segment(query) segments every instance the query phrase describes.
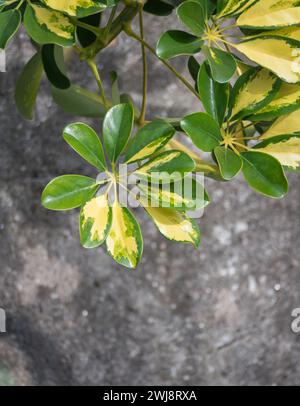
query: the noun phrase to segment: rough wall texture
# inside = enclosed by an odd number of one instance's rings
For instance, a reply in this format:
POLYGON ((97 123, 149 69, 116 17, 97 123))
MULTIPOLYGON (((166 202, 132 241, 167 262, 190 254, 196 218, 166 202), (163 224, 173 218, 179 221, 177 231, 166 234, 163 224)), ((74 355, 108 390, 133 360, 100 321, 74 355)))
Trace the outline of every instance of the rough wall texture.
MULTIPOLYGON (((0 256, 1 260, 0 305, 8 313, 7 334, 0 336, 0 361, 10 372, 14 383, 28 385, 130 385, 139 384, 244 385, 255 384, 264 385, 299 384, 299 368, 300 338, 290 330, 292 308, 300 307, 300 252, 299 247, 300 227, 300 193, 298 176, 290 176, 290 192, 287 198, 279 201, 266 199, 253 193, 240 178, 228 184, 206 183, 213 200, 201 222, 203 243, 197 252, 190 246, 172 244, 161 237, 150 221, 141 211, 137 211, 146 243, 143 260, 137 271, 130 272, 117 266, 103 250, 85 251, 79 247, 77 228, 77 212, 61 213, 48 212, 40 206, 40 194, 43 187, 51 178, 66 173, 95 174, 67 146, 60 135, 62 128, 74 118, 62 113, 53 103, 45 83, 40 94, 35 122, 25 122, 19 117, 13 102, 14 81, 33 51, 21 32, 11 45, 8 52, 8 73, 0 75, 0 142, 0 256)), ((161 66, 160 62, 151 58, 150 83, 151 90, 150 107, 153 115, 163 111, 173 117, 198 109, 197 103, 161 66)), ((123 36, 98 59, 105 77, 113 69, 119 70, 124 90, 131 91, 138 102, 140 89, 139 70, 140 62, 139 47, 123 36)), ((92 89, 94 83, 84 64, 72 64, 72 78, 92 89)), ((149 34, 154 42, 164 27, 165 21, 148 18, 149 34)), ((175 62, 177 67, 183 71, 183 64, 175 62)), ((92 123, 99 130, 99 122, 92 123)))

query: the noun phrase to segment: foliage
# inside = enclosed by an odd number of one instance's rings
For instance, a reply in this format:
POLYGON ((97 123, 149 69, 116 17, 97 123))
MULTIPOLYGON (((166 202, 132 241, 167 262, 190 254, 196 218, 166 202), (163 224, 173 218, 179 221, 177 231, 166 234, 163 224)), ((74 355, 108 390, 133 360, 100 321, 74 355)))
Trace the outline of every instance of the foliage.
POLYGON ((200 241, 198 224, 188 216, 191 211, 205 207, 209 202, 208 193, 193 178, 193 173, 202 172, 208 177, 221 181, 229 181, 241 173, 251 188, 267 197, 280 198, 288 192, 287 171, 300 171, 300 46, 300 7, 297 2, 272 0, 73 0, 63 2, 56 0, 0 0, 0 47, 5 48, 22 23, 35 48, 35 53, 24 68, 17 82, 15 96, 17 108, 25 119, 32 119, 43 74, 51 84, 53 99, 62 109, 76 116, 98 118, 102 123, 102 133, 100 139, 92 128, 80 122, 68 125, 63 132, 63 138, 77 153, 97 170, 100 175, 95 179, 79 175, 65 175, 52 180, 46 187, 42 196, 42 204, 50 210, 66 210, 80 208, 80 239, 83 247, 96 248, 105 242, 108 252, 118 263, 134 269, 142 256, 143 242, 140 227, 130 210, 121 205, 119 191, 127 187, 127 181, 133 174, 137 180, 137 190, 126 190, 130 198, 143 206, 163 235, 171 240, 198 245, 200 241), (119 91, 117 72, 111 72, 111 95, 106 95, 95 59, 121 32, 140 44, 143 64, 143 98, 141 107, 134 105, 130 96, 119 91), (147 104, 147 53, 152 53, 197 99, 199 106, 198 110, 176 120, 148 117, 147 104), (99 94, 93 93, 72 82, 64 62, 65 51, 69 47, 91 70, 99 88, 99 94), (147 12, 159 18, 172 14, 179 19, 183 29, 170 29, 160 35, 155 48, 145 40, 144 17, 147 12), (189 80, 176 70, 168 59, 183 56, 191 77, 189 80), (177 187, 186 177, 191 179, 192 191, 187 198, 177 187), (194 151, 174 138, 176 132, 184 134, 195 146, 194 151), (171 175, 176 172, 177 178, 163 177, 153 188, 153 175, 161 172, 171 175), (120 174, 118 165, 119 161, 129 166, 127 175, 120 174), (132 23, 137 18, 141 32, 133 31, 132 23), (211 160, 204 159, 202 152, 211 154, 211 160), (201 198, 195 191, 199 186, 202 191, 201 198), (108 196, 113 190, 113 202, 108 196))

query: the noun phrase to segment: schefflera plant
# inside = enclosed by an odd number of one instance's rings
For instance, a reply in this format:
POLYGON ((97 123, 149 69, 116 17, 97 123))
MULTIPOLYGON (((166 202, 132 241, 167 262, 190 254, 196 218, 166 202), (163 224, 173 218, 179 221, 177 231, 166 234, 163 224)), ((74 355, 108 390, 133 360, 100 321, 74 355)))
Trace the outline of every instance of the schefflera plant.
MULTIPOLYGON (((286 173, 300 170, 300 5, 295 1, 261 0, 65 0, 0 0, 0 48, 5 49, 22 23, 31 41, 34 53, 22 71, 16 83, 15 100, 17 108, 24 118, 33 119, 41 82, 44 77, 49 81, 53 100, 62 110, 75 116, 94 118, 104 123, 100 140, 94 130, 80 121, 66 127, 63 134, 65 141, 101 174, 94 179, 78 175, 65 175, 53 180, 44 190, 42 202, 45 207, 54 210, 68 210, 80 207, 80 237, 83 247, 94 248, 105 242, 109 252, 117 262, 129 267, 136 267, 142 254, 142 239, 139 226, 131 212, 120 204, 117 185, 124 187, 122 175, 118 173, 118 163, 123 162, 132 167, 131 172, 139 178, 139 197, 130 190, 129 195, 139 200, 164 236, 178 242, 200 243, 198 225, 188 217, 187 211, 208 205, 209 199, 206 191, 197 199, 195 179, 190 198, 176 192, 175 183, 170 183, 169 195, 159 183, 150 193, 151 200, 155 202, 155 207, 149 204, 149 175, 159 171, 202 172, 205 176, 218 181, 229 181, 241 173, 251 188, 267 197, 282 198, 288 191, 286 173), (196 98, 195 109, 184 117, 157 119, 149 116, 147 105, 148 85, 148 56, 149 52, 196 98), (142 66, 142 102, 138 107, 130 95, 121 91, 117 72, 110 72, 111 85, 109 93, 102 85, 102 74, 97 65, 97 56, 113 43, 120 34, 126 35, 140 46, 142 66), (147 42, 144 17, 149 12, 158 19, 170 14, 182 24, 182 30, 172 30, 172 19, 168 30, 159 36, 156 47, 147 42), (78 58, 92 74, 98 86, 97 93, 74 83, 65 63, 66 55, 78 58), (169 59, 186 55, 186 67, 191 79, 174 68, 169 59), (184 134, 189 144, 193 143, 196 148, 191 149, 184 140, 184 134), (182 135, 180 141, 175 138, 175 130, 182 135), (136 135, 131 138, 134 123, 137 129, 136 135), (171 207, 164 207, 167 199, 171 207)), ((177 104, 184 105, 184 100, 175 100, 177 104)))
MULTIPOLYGON (((155 120, 141 128, 128 144, 134 121, 134 114, 131 104, 119 104, 110 109, 104 119, 102 132, 104 147, 95 131, 85 123, 74 123, 66 127, 63 133, 64 140, 83 158, 104 175, 95 179, 79 175, 63 175, 51 181, 42 192, 42 203, 45 208, 52 210, 68 210, 80 207, 80 238, 82 246, 86 248, 96 248, 106 242, 107 251, 119 264, 134 269, 139 263, 143 249, 143 242, 140 226, 131 211, 120 203, 119 192, 123 187, 130 196, 129 184, 122 174, 117 171, 121 155, 126 165, 143 162, 130 171, 139 179, 137 183, 140 193, 131 193, 145 209, 161 233, 168 239, 179 242, 191 243, 197 247, 200 242, 200 233, 197 223, 187 215, 186 211, 204 208, 209 202, 209 198, 202 185, 192 178, 190 194, 185 193, 184 187, 176 188, 176 182, 184 183, 184 176, 194 170, 195 164, 191 157, 182 151, 171 149, 161 152, 162 148, 170 141, 175 132, 174 128, 162 120, 155 120), (160 177, 158 183, 153 185, 152 181, 156 174, 177 174, 168 187, 164 189, 164 179, 160 177), (109 193, 113 189, 113 198, 110 202, 109 193)), ((166 177, 166 182, 170 180, 166 177)))

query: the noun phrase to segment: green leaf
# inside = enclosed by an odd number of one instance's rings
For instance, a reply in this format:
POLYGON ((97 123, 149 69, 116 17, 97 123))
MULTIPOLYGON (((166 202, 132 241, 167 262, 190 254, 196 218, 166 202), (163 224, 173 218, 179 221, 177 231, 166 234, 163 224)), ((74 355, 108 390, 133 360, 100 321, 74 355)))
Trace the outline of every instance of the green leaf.
POLYGON ((250 6, 254 1, 255 0, 224 0, 222 1, 218 1, 218 11, 219 9, 218 18, 219 18, 227 16, 234 14, 240 13, 246 8, 250 6))
POLYGON ((164 146, 168 143, 175 133, 175 129, 171 125, 166 122, 162 120, 155 120, 140 129, 135 136, 131 141, 128 147, 127 151, 125 155, 125 160, 127 163, 131 163, 150 158, 153 154, 157 152, 164 146))
POLYGON ((204 62, 199 71, 197 82, 198 86, 198 92, 202 103, 207 113, 211 115, 220 125, 223 123, 224 117, 227 109, 229 97, 229 84, 225 83, 219 83, 214 80, 211 75, 209 66, 204 62))
POLYGON ((112 99, 113 105, 115 105, 120 104, 121 100, 120 90, 119 89, 118 76, 116 72, 115 71, 111 71, 113 72, 110 72, 111 84, 112 99))
POLYGON ((188 69, 191 76, 194 81, 197 82, 197 80, 200 68, 200 64, 198 62, 195 58, 194 56, 190 56, 188 60, 188 69))
POLYGON ((230 180, 238 174, 242 167, 243 162, 241 158, 230 149, 223 146, 218 146, 214 149, 214 153, 219 166, 222 177, 226 180, 230 180))
POLYGON ((197 2, 188 0, 182 3, 176 10, 177 16, 186 27, 196 36, 201 37, 204 31, 205 23, 205 19, 206 17, 203 10, 202 6, 197 2))
POLYGON ((33 40, 39 44, 56 44, 66 47, 75 45, 75 28, 71 23, 67 16, 59 12, 51 10, 36 4, 30 4, 32 5, 27 5, 24 17, 24 23, 27 33, 33 40))
POLYGON ((103 10, 106 8, 106 5, 99 1, 95 0, 73 0, 69 1, 53 0, 42 0, 44 4, 53 9, 67 14, 73 17, 85 17, 103 10))
POLYGON ((169 182, 171 180, 175 181, 176 180, 181 179, 189 173, 194 170, 195 166, 194 160, 187 155, 187 154, 177 150, 171 150, 162 153, 157 156, 142 166, 137 169, 134 173, 136 176, 144 178, 150 178, 153 183, 156 183, 160 181, 169 182))
POLYGON ((20 75, 17 81, 16 85, 15 96, 15 100, 18 110, 23 117, 30 120, 33 118, 33 114, 36 104, 36 100, 42 77, 43 73, 43 66, 40 51, 34 55, 26 65, 20 75))
POLYGON ((164 33, 160 38, 157 44, 156 52, 159 57, 163 59, 167 59, 181 55, 189 55, 197 53, 200 51, 203 44, 203 41, 195 36, 182 31, 176 30, 172 30, 164 33))
POLYGON ((21 15, 19 11, 20 10, 9 10, 0 14, 0 47, 1 49, 5 49, 7 44, 9 41, 17 31, 20 25, 21 21, 21 15))
POLYGON ((42 194, 42 205, 46 208, 52 210, 70 210, 81 206, 92 198, 96 192, 99 186, 94 179, 85 176, 75 175, 63 175, 52 180, 45 188, 42 194))
POLYGON ((160 16, 166 16, 172 13, 174 6, 166 1, 158 0, 152 0, 147 2, 144 6, 143 10, 151 14, 157 15, 160 16))
POLYGON ((266 121, 271 120, 279 116, 288 114, 294 112, 300 108, 300 84, 294 84, 282 83, 278 92, 272 100, 268 104, 251 116, 251 120, 259 121, 266 120, 266 121))
POLYGON ((66 142, 82 157, 88 162, 95 167, 101 171, 106 171, 106 165, 105 158, 102 145, 98 136, 94 130, 86 124, 82 123, 75 123, 69 125, 64 129, 63 133, 63 137, 66 142))
POLYGON ((181 127, 186 134, 190 137, 195 145, 199 148, 206 152, 211 152, 222 141, 222 137, 220 129, 218 123, 209 115, 205 113, 194 113, 183 118, 181 122, 181 127))
MULTIPOLYGON (((86 29, 81 27, 77 27, 76 32, 77 37, 80 43, 83 48, 87 48, 89 46, 94 43, 97 37, 94 33, 86 29)), ((102 13, 92 15, 79 19, 79 21, 97 28, 100 26, 102 13)))
POLYGON ((264 195, 275 198, 281 198, 288 192, 288 184, 281 165, 275 158, 270 155, 260 152, 250 151, 248 152, 242 152, 241 156, 243 160, 243 174, 250 187, 251 187, 258 192, 264 195))
POLYGON ((236 62, 233 56, 227 52, 217 48, 211 47, 203 46, 203 52, 206 57, 209 64, 211 70, 211 74, 214 80, 220 83, 224 83, 229 81, 235 73, 236 69, 236 62))
POLYGON ((109 205, 108 196, 109 195, 105 194, 94 198, 89 201, 82 207, 80 215, 80 237, 81 245, 86 248, 95 248, 103 244, 107 237, 111 227, 112 223, 112 210, 109 205))
POLYGON ((124 266, 130 268, 136 268, 142 255, 143 247, 143 241, 140 227, 132 213, 126 207, 121 207, 117 200, 113 205, 113 219, 111 228, 108 236, 106 240, 106 244, 109 254, 113 257, 115 261, 124 266))
POLYGON ((66 75, 61 67, 64 63, 64 59, 63 48, 57 45, 51 44, 47 44, 42 47, 41 54, 45 73, 48 79, 52 85, 60 89, 68 89, 71 85, 70 81, 66 75))
POLYGON ((266 69, 260 68, 256 68, 246 71, 237 81, 233 89, 231 100, 231 119, 234 120, 247 116, 259 110, 272 101, 280 88, 281 82, 273 73, 266 69))
POLYGON ((102 99, 97 95, 76 85, 71 85, 68 89, 64 90, 52 87, 52 95, 54 100, 56 104, 60 107, 66 112, 76 116, 89 117, 103 118, 105 114, 105 107, 103 106, 102 99))
POLYGON ((129 104, 120 104, 111 108, 107 113, 104 119, 103 126, 103 137, 106 150, 109 158, 111 162, 115 162, 120 155, 123 151, 127 143, 132 131, 134 119, 134 114, 132 106, 129 104))

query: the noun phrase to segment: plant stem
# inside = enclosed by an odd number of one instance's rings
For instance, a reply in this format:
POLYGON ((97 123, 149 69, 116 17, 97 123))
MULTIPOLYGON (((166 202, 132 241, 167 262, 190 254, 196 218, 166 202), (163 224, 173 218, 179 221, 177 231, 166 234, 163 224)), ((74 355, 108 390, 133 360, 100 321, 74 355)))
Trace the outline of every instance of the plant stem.
POLYGON ((94 59, 88 59, 87 62, 96 80, 100 93, 102 100, 106 109, 108 110, 109 108, 109 104, 106 98, 105 92, 100 75, 94 59))
POLYGON ((99 28, 93 26, 85 23, 76 19, 69 17, 72 23, 78 27, 84 28, 85 29, 89 31, 94 33, 97 37, 98 36, 100 32, 99 28))
POLYGON ((104 32, 104 36, 106 36, 109 32, 112 26, 114 18, 116 14, 117 10, 117 6, 116 6, 114 7, 113 7, 111 12, 106 26, 104 32))
POLYGON ((142 44, 143 45, 157 58, 176 76, 189 90, 191 92, 199 99, 199 96, 192 85, 170 64, 165 60, 158 57, 154 48, 144 40, 132 31, 131 27, 126 24, 124 26, 124 32, 130 37, 136 40, 142 44))
MULTIPOLYGON (((146 49, 144 44, 141 44, 142 55, 143 65, 143 98, 140 116, 138 121, 140 125, 143 125, 145 119, 147 104, 147 100, 148 78, 148 69, 147 60, 146 49)), ((141 8, 139 12, 139 19, 140 27, 141 39, 144 40, 144 30, 143 13, 143 9, 141 8)))

